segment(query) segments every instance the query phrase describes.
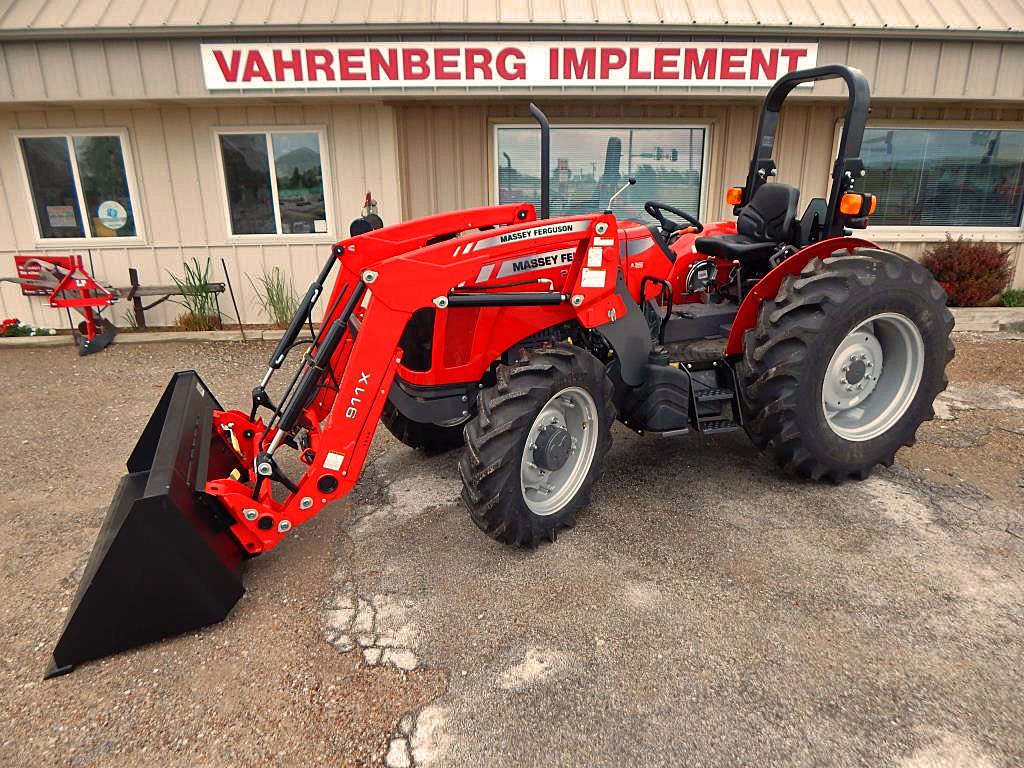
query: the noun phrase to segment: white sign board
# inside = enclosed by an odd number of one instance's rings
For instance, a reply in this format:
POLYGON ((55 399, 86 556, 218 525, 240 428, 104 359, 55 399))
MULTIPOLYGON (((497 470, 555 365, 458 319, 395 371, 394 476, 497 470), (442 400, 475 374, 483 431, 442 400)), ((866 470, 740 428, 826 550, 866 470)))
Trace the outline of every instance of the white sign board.
POLYGON ((372 44, 314 43, 200 44, 206 86, 210 90, 258 90, 304 88, 360 89, 401 88, 476 88, 576 86, 593 87, 766 87, 787 72, 815 66, 818 44, 733 42, 723 43, 587 42, 434 42, 424 43, 377 42, 372 44))

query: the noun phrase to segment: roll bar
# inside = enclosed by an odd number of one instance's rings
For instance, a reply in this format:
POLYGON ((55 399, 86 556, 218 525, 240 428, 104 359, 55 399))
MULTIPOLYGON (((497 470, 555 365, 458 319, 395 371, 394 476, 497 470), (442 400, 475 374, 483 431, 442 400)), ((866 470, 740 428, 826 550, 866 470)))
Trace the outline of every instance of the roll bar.
POLYGON ((843 194, 851 189, 857 179, 864 175, 864 166, 860 154, 865 127, 870 110, 870 91, 868 81, 860 70, 843 65, 827 65, 788 73, 777 80, 765 97, 759 120, 753 158, 750 165, 743 196, 743 204, 749 201, 760 186, 776 173, 777 167, 772 158, 781 107, 794 88, 803 83, 839 78, 846 82, 848 93, 848 100, 838 152, 833 165, 824 236, 842 235, 844 230, 844 222, 839 212, 839 203, 843 194))

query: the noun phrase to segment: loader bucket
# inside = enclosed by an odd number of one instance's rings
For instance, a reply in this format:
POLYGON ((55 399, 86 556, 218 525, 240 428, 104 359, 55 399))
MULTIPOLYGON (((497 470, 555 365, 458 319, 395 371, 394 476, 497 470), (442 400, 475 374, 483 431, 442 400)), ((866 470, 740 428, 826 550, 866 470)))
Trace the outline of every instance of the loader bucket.
POLYGON ((221 407, 194 370, 174 374, 128 460, 128 474, 122 477, 99 533, 66 622, 44 676, 48 678, 68 672, 77 664, 223 620, 244 592, 238 573, 245 553, 228 529, 230 520, 217 501, 203 492, 207 478, 225 477, 239 465, 232 453, 213 431, 212 411, 221 407))

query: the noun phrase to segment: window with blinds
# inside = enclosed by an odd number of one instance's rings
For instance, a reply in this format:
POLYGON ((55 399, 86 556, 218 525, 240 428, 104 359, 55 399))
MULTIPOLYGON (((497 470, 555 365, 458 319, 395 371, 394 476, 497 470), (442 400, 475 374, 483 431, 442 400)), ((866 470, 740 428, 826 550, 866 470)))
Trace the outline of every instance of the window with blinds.
MULTIPOLYGON (((665 127, 553 126, 551 131, 550 185, 551 215, 557 216, 604 211, 611 195, 632 175, 638 181, 615 200, 612 211, 620 218, 649 219, 642 209, 647 199, 665 202, 699 217, 704 193, 707 126, 665 127)), ((526 202, 540 203, 540 135, 536 126, 516 125, 496 127, 497 197, 499 203, 526 202)))
POLYGON ((1021 227, 1024 201, 1024 130, 974 130, 970 129, 870 127, 866 129, 861 153, 868 173, 857 189, 879 196, 878 210, 870 219, 873 226, 990 227, 1021 227))

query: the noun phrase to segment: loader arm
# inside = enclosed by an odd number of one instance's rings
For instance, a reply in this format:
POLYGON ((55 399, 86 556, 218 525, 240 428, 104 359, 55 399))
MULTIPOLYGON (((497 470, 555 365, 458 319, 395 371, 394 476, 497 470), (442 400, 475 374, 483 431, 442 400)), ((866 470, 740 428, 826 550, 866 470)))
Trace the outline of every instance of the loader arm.
POLYGON ((627 316, 627 306, 619 289, 617 227, 612 215, 585 215, 535 222, 531 205, 506 206, 498 213, 492 208, 433 217, 435 223, 412 222, 341 241, 335 248, 341 266, 318 339, 310 349, 287 395, 266 424, 239 411, 214 412, 215 432, 250 471, 207 480, 205 492, 219 501, 232 518, 231 530, 246 552, 253 555, 273 548, 290 529, 316 515, 326 505, 346 495, 357 481, 402 355, 398 342, 412 314, 423 307, 528 306, 560 308, 566 321, 575 318, 586 328, 610 327, 627 316), (520 254, 543 253, 574 247, 576 255, 562 285, 552 285, 550 280, 481 281, 489 266, 520 254), (292 482, 278 466, 275 455, 282 445, 301 447, 300 458, 306 467, 302 477, 292 482), (432 227, 466 233, 436 242, 428 234, 432 227), (289 489, 288 497, 278 502, 271 491, 275 482, 289 489))

